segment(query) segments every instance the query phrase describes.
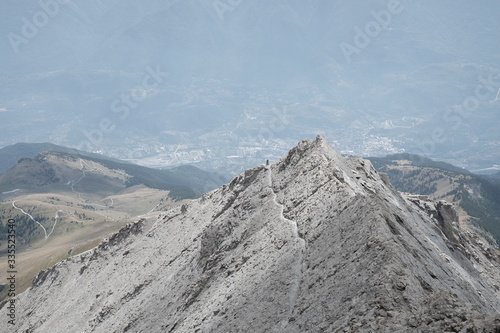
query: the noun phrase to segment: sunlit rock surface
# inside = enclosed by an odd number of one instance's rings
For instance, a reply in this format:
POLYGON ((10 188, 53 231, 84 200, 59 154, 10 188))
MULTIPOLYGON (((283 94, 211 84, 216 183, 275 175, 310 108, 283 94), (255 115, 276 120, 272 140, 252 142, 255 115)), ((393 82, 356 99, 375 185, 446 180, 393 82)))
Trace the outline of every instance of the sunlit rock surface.
MULTIPOLYGON (((329 332, 497 332, 500 328, 500 262, 497 253, 476 233, 458 228, 453 208, 445 203, 405 199, 364 159, 342 157, 322 137, 302 141, 277 163, 258 166, 245 172, 228 184, 190 203, 168 211, 148 231, 140 222, 130 225, 95 249, 71 258, 38 275, 31 289, 16 298, 16 326, 1 325, 0 332, 329 332)), ((6 319, 6 305, 1 316, 6 319)))

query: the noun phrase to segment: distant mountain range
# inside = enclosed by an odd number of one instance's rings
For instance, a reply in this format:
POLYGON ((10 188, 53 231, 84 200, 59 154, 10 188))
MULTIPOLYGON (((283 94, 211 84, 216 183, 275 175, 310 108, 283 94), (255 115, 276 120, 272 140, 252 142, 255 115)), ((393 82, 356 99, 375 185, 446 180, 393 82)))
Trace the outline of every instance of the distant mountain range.
MULTIPOLYGON (((41 153, 47 151, 61 153, 58 155, 70 158, 81 158, 101 164, 112 169, 118 169, 122 170, 128 174, 130 178, 128 181, 127 186, 142 184, 152 188, 171 191, 171 197, 188 198, 194 198, 228 181, 224 176, 202 170, 193 166, 187 165, 177 167, 166 170, 161 170, 144 167, 105 156, 47 143, 20 143, 0 149, 0 174, 4 174, 3 177, 4 181, 0 180, 0 192, 12 190, 10 187, 17 186, 15 183, 6 183, 6 181, 12 182, 12 174, 18 171, 12 169, 10 174, 5 172, 17 164, 21 159, 36 159, 33 161, 42 161, 44 157, 35 158, 41 153)), ((23 163, 19 163, 18 167, 22 168, 23 163)), ((27 160, 23 160, 24 164, 28 163, 27 160)), ((41 178, 36 181, 43 181, 41 178)))
POLYGON ((101 159, 114 160, 112 158, 101 155, 61 146, 46 142, 47 143, 27 143, 21 142, 1 148, 0 151, 0 174, 4 173, 17 164, 21 158, 34 158, 40 153, 46 151, 66 153, 76 155, 101 159))

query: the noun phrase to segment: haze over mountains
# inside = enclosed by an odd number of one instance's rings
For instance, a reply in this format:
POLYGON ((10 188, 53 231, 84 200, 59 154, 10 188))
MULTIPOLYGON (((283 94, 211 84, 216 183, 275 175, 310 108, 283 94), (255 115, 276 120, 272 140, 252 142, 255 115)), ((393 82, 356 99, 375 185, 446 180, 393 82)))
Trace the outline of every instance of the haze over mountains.
POLYGON ((265 0, 247 1, 210 0, 164 1, 42 1, 38 3, 23 0, 4 2, 0 16, 1 45, 0 64, 0 147, 19 142, 51 142, 130 159, 152 166, 197 162, 202 166, 235 174, 268 158, 277 159, 300 139, 322 133, 342 151, 354 155, 376 156, 405 151, 443 160, 474 170, 499 165, 498 94, 500 87, 499 49, 500 5, 493 1, 384 1, 265 0))

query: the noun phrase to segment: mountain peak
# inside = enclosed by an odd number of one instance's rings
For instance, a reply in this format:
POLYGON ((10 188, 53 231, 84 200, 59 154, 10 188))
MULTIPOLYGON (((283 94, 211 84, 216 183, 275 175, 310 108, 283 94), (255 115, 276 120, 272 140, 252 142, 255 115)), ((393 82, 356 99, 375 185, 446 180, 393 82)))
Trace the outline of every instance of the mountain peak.
POLYGON ((343 158, 328 142, 324 137, 318 135, 315 140, 306 139, 299 142, 295 147, 291 149, 286 158, 290 164, 294 164, 294 162, 305 157, 319 158, 320 161, 324 160, 343 162, 343 158))
POLYGON ((128 229, 96 249, 68 259, 42 274, 33 287, 18 297, 18 331, 44 332, 49 329, 54 332, 83 331, 106 332, 112 331, 221 332, 252 331, 256 332, 373 331, 464 331, 479 332, 499 328, 495 321, 500 307, 500 272, 498 256, 478 234, 457 228, 452 207, 439 203, 407 200, 385 183, 369 162, 358 158, 343 158, 323 138, 319 138, 302 141, 278 162, 248 170, 226 185, 184 205, 164 212, 150 230, 128 229))
MULTIPOLYGON (((350 196, 357 194, 366 195, 370 193, 374 193, 379 190, 383 193, 389 190, 393 196, 394 192, 387 180, 377 173, 370 161, 358 158, 350 158, 344 157, 334 149, 332 145, 323 137, 318 135, 315 140, 311 140, 307 139, 300 142, 293 148, 289 152, 286 156, 277 163, 279 173, 288 170, 292 178, 296 177, 300 174, 306 174, 311 179, 320 177, 324 178, 311 183, 311 186, 318 185, 325 182, 335 180, 338 184, 337 190, 344 190, 350 196)), ((301 182, 307 183, 308 179, 301 179, 301 182)), ((396 195, 395 198, 400 196, 396 195)))

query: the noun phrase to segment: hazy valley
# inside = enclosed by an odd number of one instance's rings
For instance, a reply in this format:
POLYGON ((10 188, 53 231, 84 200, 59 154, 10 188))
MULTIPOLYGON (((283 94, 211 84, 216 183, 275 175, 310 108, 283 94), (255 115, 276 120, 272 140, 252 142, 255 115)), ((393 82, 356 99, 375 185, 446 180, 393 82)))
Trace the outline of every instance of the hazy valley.
POLYGON ((497 130, 500 81, 498 46, 499 36, 498 4, 486 1, 475 3, 463 0, 453 2, 401 1, 392 15, 385 0, 340 2, 323 0, 278 2, 260 0, 252 2, 238 1, 224 7, 224 0, 179 1, 128 3, 92 0, 58 5, 56 13, 33 38, 23 37, 22 28, 45 9, 26 0, 7 4, 0 28, 8 38, 3 38, 0 72, 0 147, 20 142, 50 142, 130 160, 149 166, 177 165, 186 162, 197 162, 203 167, 228 172, 233 176, 267 158, 276 160, 302 138, 323 134, 343 153, 366 157, 408 152, 446 161, 471 170, 498 168, 500 138, 497 130), (370 38, 364 31, 380 20, 384 26, 370 38), (346 44, 356 48, 356 52, 346 55, 346 44), (12 43, 14 34, 28 41, 12 43))

